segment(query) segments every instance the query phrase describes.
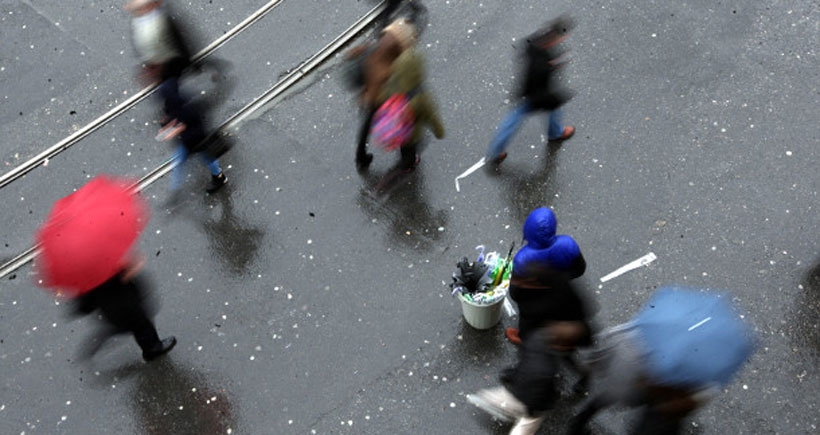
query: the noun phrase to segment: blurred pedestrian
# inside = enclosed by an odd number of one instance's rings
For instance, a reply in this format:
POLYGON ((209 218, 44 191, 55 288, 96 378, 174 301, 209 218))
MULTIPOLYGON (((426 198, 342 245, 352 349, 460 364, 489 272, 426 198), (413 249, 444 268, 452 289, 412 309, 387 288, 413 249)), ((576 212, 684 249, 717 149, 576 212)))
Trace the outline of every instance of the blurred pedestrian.
POLYGON ((497 127, 497 131, 488 149, 486 157, 487 162, 501 163, 507 156, 506 149, 510 140, 520 127, 526 116, 535 112, 548 111, 546 129, 548 142, 561 142, 573 136, 576 127, 563 125, 561 108, 571 97, 570 93, 560 86, 557 73, 565 64, 561 43, 566 39, 573 24, 568 18, 562 17, 551 22, 546 27, 527 38, 524 57, 523 81, 518 92, 519 101, 497 127))
POLYGON ((749 329, 724 296, 696 290, 668 287, 657 290, 634 320, 599 333, 587 363, 592 375, 592 390, 589 398, 578 413, 570 420, 568 434, 577 435, 586 433, 586 425, 599 410, 618 404, 640 408, 640 417, 629 433, 643 435, 674 435, 680 432, 684 419, 720 392, 753 352, 754 340, 749 329))
MULTIPOLYGON (((393 62, 390 77, 385 85, 379 101, 387 102, 390 98, 398 97, 407 106, 403 108, 412 119, 407 138, 402 140, 400 147, 400 160, 397 168, 407 172, 412 172, 418 163, 423 146, 424 129, 429 128, 437 139, 444 139, 445 130, 432 95, 425 85, 425 67, 423 57, 416 48, 408 48, 393 62)), ((378 128, 378 114, 374 118, 378 128)))
POLYGON ((79 315, 88 315, 98 310, 104 324, 93 340, 85 348, 84 357, 91 357, 100 349, 107 339, 118 334, 131 333, 142 351, 144 361, 151 361, 173 349, 177 341, 173 335, 160 340, 152 319, 153 313, 147 280, 140 272, 142 261, 129 263, 122 270, 102 284, 73 299, 74 312, 79 315))
POLYGON ((379 38, 371 48, 362 47, 349 54, 349 56, 365 56, 361 59, 362 85, 360 90, 359 103, 364 115, 362 123, 358 133, 355 161, 358 169, 362 171, 368 168, 373 159, 373 155, 367 152, 367 144, 370 133, 373 117, 381 102, 379 99, 382 94, 384 86, 391 74, 393 62, 407 49, 415 44, 417 35, 414 26, 404 19, 400 19, 393 22, 382 31, 379 38))
POLYGON ((601 410, 616 405, 620 405, 641 409, 639 420, 630 430, 630 434, 641 435, 673 435, 679 432, 682 420, 717 394, 719 390, 709 386, 688 388, 664 385, 650 381, 644 369, 645 359, 641 344, 633 325, 625 324, 607 330, 596 339, 597 344, 590 362, 593 390, 590 397, 570 421, 567 435, 580 435, 588 433, 586 427, 589 421, 601 410))
POLYGON ((501 372, 502 386, 483 390, 467 399, 491 414, 516 422, 510 434, 534 434, 543 420, 545 411, 550 409, 557 395, 554 378, 561 363, 565 362, 581 376, 575 387, 576 391, 586 386, 587 375, 573 359, 576 348, 591 344, 591 328, 587 303, 571 280, 583 274, 586 265, 577 243, 569 236, 556 234, 557 221, 553 212, 548 208, 539 208, 530 213, 523 227, 525 244, 514 258, 509 294, 519 307, 519 328, 509 328, 505 333, 512 342, 520 345, 518 365, 501 372))
MULTIPOLYGON (((191 153, 201 152, 207 135, 202 114, 199 108, 180 91, 180 83, 183 72, 192 66, 192 55, 182 31, 169 16, 162 6, 162 0, 129 0, 123 7, 132 14, 132 41, 142 64, 141 76, 146 82, 159 82, 158 91, 163 101, 163 117, 157 139, 162 141, 179 139, 174 156, 174 170, 171 176, 171 191, 176 192, 181 185, 184 176, 183 165, 191 153)), ((216 158, 202 152, 201 156, 211 175, 211 180, 206 189, 208 193, 213 193, 228 182, 216 158)))
POLYGON ((95 344, 89 347, 87 354, 91 355, 113 334, 131 332, 143 351, 143 358, 149 361, 169 351, 177 343, 173 336, 160 341, 152 321, 146 285, 137 276, 143 261, 133 261, 133 247, 150 218, 150 206, 134 189, 134 181, 100 174, 71 194, 55 202, 45 220, 35 233, 38 249, 35 264, 38 285, 53 289, 62 297, 68 296, 77 314, 86 315, 99 310, 106 325, 95 344))
MULTIPOLYGON (((546 413, 553 405, 558 396, 555 380, 561 361, 583 341, 588 332, 583 322, 575 321, 551 321, 531 331, 524 337, 519 350, 518 362, 514 366, 504 370, 500 376, 501 386, 482 390, 467 396, 467 400, 497 418, 514 423, 510 435, 530 435, 535 434, 543 421, 546 413)), ((552 290, 559 292, 571 292, 571 288, 562 288, 566 283, 556 286, 552 290)))

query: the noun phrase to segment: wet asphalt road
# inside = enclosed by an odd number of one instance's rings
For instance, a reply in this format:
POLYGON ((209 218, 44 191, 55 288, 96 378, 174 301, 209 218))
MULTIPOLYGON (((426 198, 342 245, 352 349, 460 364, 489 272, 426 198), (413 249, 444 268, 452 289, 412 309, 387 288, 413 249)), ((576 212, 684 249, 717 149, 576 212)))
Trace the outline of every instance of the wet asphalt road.
MULTIPOLYGON (((733 384, 687 424, 689 433, 818 433, 820 330, 818 217, 818 4, 804 1, 722 2, 505 2, 427 2, 430 24, 420 41, 427 58, 429 78, 447 128, 447 138, 431 141, 418 170, 382 202, 367 193, 396 156, 377 154, 370 176, 360 177, 353 168, 353 146, 359 119, 353 96, 341 86, 339 60, 329 62, 273 106, 239 126, 236 149, 221 159, 231 184, 212 197, 202 193, 207 171, 191 161, 183 203, 171 211, 166 206, 167 176, 145 190, 155 213, 140 242, 162 306, 155 322, 161 334, 176 334, 180 344, 167 358, 146 365, 129 337, 116 339, 90 362, 78 361, 78 350, 95 325, 90 318, 71 322, 62 303, 35 285, 30 265, 3 278, 0 290, 0 433, 53 434, 235 433, 256 434, 504 433, 509 430, 466 403, 464 395, 495 384, 498 371, 515 359, 515 349, 503 339, 503 327, 515 324, 514 317, 485 332, 467 326, 446 287, 457 260, 481 244, 501 252, 520 239, 520 226, 529 211, 543 204, 555 208, 560 232, 575 236, 590 266, 581 281, 598 306, 596 321, 606 327, 628 319, 657 287, 672 283, 729 290, 759 335, 760 347, 733 384), (575 137, 559 147, 545 147, 542 122, 532 117, 518 133, 499 172, 479 170, 455 188, 453 179, 482 156, 497 124, 508 108, 517 69, 515 50, 520 39, 548 18, 570 11, 578 25, 570 41, 572 61, 566 75, 578 95, 565 107, 565 120, 579 129, 575 137), (601 284, 599 278, 652 251, 655 262, 601 284)), ((0 1, 0 160, 3 173, 89 122, 137 90, 126 15, 118 1, 85 4, 0 1)), ((31 247, 33 233, 55 201, 101 172, 140 177, 170 156, 167 147, 154 141, 157 101, 149 99, 23 178, 1 189, 0 261, 31 247)), ((217 56, 232 63, 230 85, 216 90, 221 102, 211 113, 215 121, 226 119, 335 37, 372 7, 368 2, 289 0, 219 50, 217 56)), ((265 2, 216 0, 186 9, 204 45, 233 27, 265 2)), ((580 398, 567 394, 538 433, 558 433, 580 398)), ((598 433, 621 433, 631 414, 612 411, 595 420, 598 433)))

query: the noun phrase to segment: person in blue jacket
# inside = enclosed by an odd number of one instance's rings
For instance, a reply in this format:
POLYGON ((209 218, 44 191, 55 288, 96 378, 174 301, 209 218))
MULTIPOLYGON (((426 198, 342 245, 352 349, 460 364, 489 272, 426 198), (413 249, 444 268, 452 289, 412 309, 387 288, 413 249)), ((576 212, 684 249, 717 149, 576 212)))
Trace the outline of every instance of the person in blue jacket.
POLYGON ((515 422, 511 433, 518 435, 535 433, 557 397, 554 379, 561 361, 567 362, 582 377, 574 389, 578 391, 586 387, 587 376, 571 358, 576 347, 590 345, 592 334, 587 303, 571 281, 585 273, 586 263, 578 245, 571 236, 556 234, 557 221, 552 209, 542 207, 531 212, 523 226, 524 245, 514 257, 509 294, 517 304, 520 312, 518 328, 508 328, 506 334, 510 341, 521 346, 517 365, 502 371, 500 387, 482 390, 467 397, 470 402, 500 419, 515 422))
POLYGON ((585 321, 587 315, 584 303, 577 291, 550 291, 557 283, 571 280, 582 276, 586 268, 585 260, 576 241, 570 235, 556 235, 557 220, 553 211, 545 206, 531 212, 523 225, 523 237, 526 243, 514 257, 510 289, 510 295, 520 308, 519 328, 508 328, 506 334, 509 340, 515 344, 519 344, 531 330, 542 327, 544 322, 550 320, 577 321, 585 321))
POLYGON ((547 114, 545 125, 548 141, 552 143, 564 142, 575 134, 575 126, 563 126, 562 106, 572 98, 572 93, 564 88, 558 76, 558 72, 567 63, 561 47, 574 23, 567 17, 561 17, 551 22, 543 29, 528 37, 524 52, 525 62, 522 81, 517 96, 517 102, 501 122, 487 151, 486 160, 499 165, 507 156, 506 148, 528 115, 539 112, 547 114))

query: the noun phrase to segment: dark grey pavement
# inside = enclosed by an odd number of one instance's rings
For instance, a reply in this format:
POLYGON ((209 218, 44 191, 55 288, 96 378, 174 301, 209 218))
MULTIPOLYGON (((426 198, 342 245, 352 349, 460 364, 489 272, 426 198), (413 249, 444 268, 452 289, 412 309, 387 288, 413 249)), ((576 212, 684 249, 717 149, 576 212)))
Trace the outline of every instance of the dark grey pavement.
MULTIPOLYGON (((79 348, 93 329, 92 318, 69 322, 64 305, 34 283, 30 265, 0 280, 0 434, 54 434, 234 433, 255 434, 507 433, 509 426, 496 423, 467 403, 463 395, 497 384, 497 372, 515 359, 515 349, 503 337, 503 327, 516 324, 513 317, 487 332, 470 329, 446 286, 457 261, 480 243, 501 252, 520 239, 520 227, 529 210, 545 204, 557 210, 560 232, 575 236, 590 266, 581 282, 598 304, 597 323, 605 327, 628 319, 657 287, 672 283, 729 290, 759 335, 760 347, 734 383, 689 422, 688 433, 818 433, 820 397, 820 307, 818 209, 820 7, 814 2, 545 2, 540 1, 427 1, 430 25, 419 42, 427 57, 429 78, 448 131, 444 141, 431 138, 418 170, 383 202, 366 193, 397 156, 377 154, 369 176, 359 177, 353 166, 354 139, 360 121, 353 96, 341 87, 339 59, 325 64, 276 104, 239 126, 236 148, 222 160, 230 184, 214 196, 205 196, 206 170, 191 160, 183 204, 167 210, 167 177, 146 189, 155 214, 139 243, 162 304, 156 323, 161 335, 176 334, 180 344, 165 358, 146 365, 130 337, 117 338, 89 363, 77 360, 79 348), (577 95, 565 108, 565 121, 578 127, 576 136, 559 147, 545 147, 541 120, 530 118, 514 140, 499 172, 480 170, 454 186, 453 179, 483 155, 499 120, 506 113, 518 66, 515 49, 523 36, 563 11, 576 18, 568 78, 577 95), (602 283, 600 277, 652 251, 655 262, 602 283)), ((128 17, 117 0, 74 7, 64 2, 0 1, 0 171, 5 172, 89 122, 138 90, 133 78, 135 61, 128 37, 128 17)), ((171 152, 155 140, 156 101, 150 98, 38 169, 0 190, 0 263, 27 249, 52 203, 101 172, 140 177, 162 163, 171 152)), ((215 53, 232 64, 232 87, 223 90, 212 120, 225 120, 366 13, 371 2, 286 0, 268 15, 215 53)), ((219 37, 266 2, 214 0, 186 10, 206 42, 219 37)), ((558 434, 580 398, 566 396, 538 433, 558 434)), ((631 414, 612 411, 595 420, 598 433, 622 433, 631 414)))

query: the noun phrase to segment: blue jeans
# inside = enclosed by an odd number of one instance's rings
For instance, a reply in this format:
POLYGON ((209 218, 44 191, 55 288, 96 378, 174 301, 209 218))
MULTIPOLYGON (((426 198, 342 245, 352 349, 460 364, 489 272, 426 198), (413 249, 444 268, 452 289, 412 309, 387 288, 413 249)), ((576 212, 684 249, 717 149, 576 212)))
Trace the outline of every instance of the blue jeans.
MULTIPOLYGON (((488 149, 486 157, 488 161, 497 158, 507 147, 510 140, 519 129, 524 120, 526 115, 534 112, 527 101, 523 101, 512 109, 502 121, 497 128, 496 134, 488 149)), ((549 140, 555 139, 559 137, 563 134, 562 113, 560 108, 553 111, 549 112, 546 122, 547 136, 549 140)))
MULTIPOLYGON (((183 144, 178 144, 173 158, 174 162, 174 167, 171 174, 170 191, 175 191, 183 184, 184 175, 183 166, 189 155, 188 149, 183 144)), ((219 165, 218 160, 207 157, 204 153, 199 153, 203 161, 209 170, 212 176, 218 176, 222 171, 219 165)))

